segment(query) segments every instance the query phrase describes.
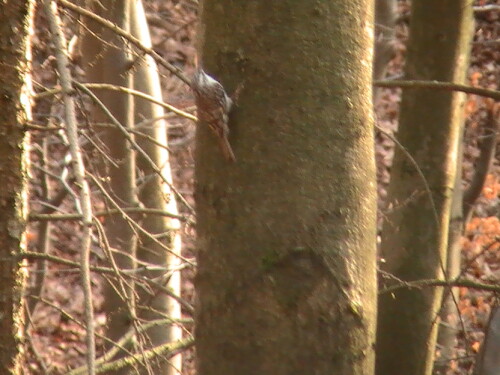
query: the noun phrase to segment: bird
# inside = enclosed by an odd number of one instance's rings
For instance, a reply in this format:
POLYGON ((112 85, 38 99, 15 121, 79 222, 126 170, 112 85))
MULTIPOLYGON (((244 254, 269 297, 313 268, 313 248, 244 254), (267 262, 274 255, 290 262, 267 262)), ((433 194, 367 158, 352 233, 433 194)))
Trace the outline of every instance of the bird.
POLYGON ((199 122, 206 123, 218 139, 219 145, 224 156, 228 161, 235 162, 236 158, 228 138, 229 133, 228 120, 228 116, 233 104, 233 100, 228 96, 221 83, 211 76, 206 73, 203 69, 198 68, 191 81, 191 88, 194 94, 196 103, 199 122))

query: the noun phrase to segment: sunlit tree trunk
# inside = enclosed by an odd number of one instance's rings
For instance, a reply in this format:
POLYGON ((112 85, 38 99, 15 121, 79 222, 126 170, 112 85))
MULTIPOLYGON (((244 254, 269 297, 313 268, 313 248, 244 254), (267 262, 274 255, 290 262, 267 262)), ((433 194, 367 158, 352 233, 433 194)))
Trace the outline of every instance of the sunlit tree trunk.
MULTIPOLYGON (((457 155, 457 168, 453 190, 449 229, 447 249, 447 255, 446 274, 448 279, 453 279, 459 276, 460 272, 461 254, 461 237, 464 225, 463 207, 462 167, 463 137, 460 133, 457 155)), ((439 358, 436 358, 435 365, 435 370, 440 374, 446 374, 447 368, 449 368, 450 362, 454 357, 454 350, 459 327, 458 322, 459 318, 458 313, 458 307, 457 303, 459 298, 458 292, 458 288, 451 288, 444 291, 442 304, 440 314, 441 322, 438 331, 439 358)), ((461 126, 461 134, 464 127, 461 126)))
MULTIPOLYGON (((396 150, 389 189, 389 206, 393 210, 387 215, 382 236, 382 254, 386 261, 382 268, 400 279, 409 281, 413 280, 442 278, 446 263, 450 214, 456 171, 464 101, 463 94, 424 89, 404 90, 402 99, 398 140, 419 165, 432 195, 432 200, 422 179, 412 162, 401 149, 396 150)), ((432 372, 437 330, 437 316, 443 290, 434 287, 420 290, 401 289, 391 294, 383 294, 379 302, 379 318, 377 344, 377 375, 428 375, 432 372)), ((405 75, 407 79, 417 79, 447 81, 458 83, 464 83, 472 30, 472 6, 469 0, 446 0, 440 1, 414 0, 412 4, 411 27, 405 75)))
POLYGON ((375 213, 376 209, 371 90, 373 15, 371 1, 329 0, 311 2, 286 0, 272 2, 265 0, 238 2, 227 0, 206 0, 201 15, 200 62, 208 73, 220 79, 229 92, 244 83, 237 107, 229 118, 230 140, 236 155, 237 163, 226 162, 213 134, 204 123, 199 124, 196 148, 196 182, 198 253, 196 336, 199 374, 281 375, 298 374, 372 375, 374 360, 374 330, 376 303, 375 262, 375 213))
MULTIPOLYGON (((152 264, 165 267, 170 272, 160 271, 151 271, 146 274, 148 278, 157 280, 167 275, 163 280, 166 286, 177 295, 180 295, 180 260, 178 256, 181 252, 180 224, 178 220, 155 215, 147 215, 142 222, 143 228, 155 235, 163 235, 158 239, 171 251, 169 252, 145 236, 141 236, 137 251, 137 255, 140 260, 152 264)), ((139 198, 144 207, 158 209, 175 214, 177 213, 176 199, 169 187, 142 156, 137 155, 137 165, 144 180, 139 190, 139 198)), ((148 135, 161 144, 167 145, 167 135, 166 122, 164 118, 165 112, 163 108, 146 100, 135 98, 135 120, 136 130, 148 135)), ((181 311, 179 303, 172 298, 160 293, 153 297, 138 290, 140 303, 138 310, 138 316, 147 321, 163 318, 163 313, 172 318, 181 318, 181 311)), ((150 56, 145 56, 143 60, 139 61, 134 68, 134 89, 145 93, 162 102, 162 95, 157 65, 150 56)), ((143 137, 137 137, 138 144, 161 170, 164 179, 172 183, 172 178, 168 151, 147 139, 143 137)), ((131 33, 145 45, 151 46, 150 36, 142 2, 137 1, 131 11, 131 33)), ((149 340, 154 346, 178 340, 182 337, 182 328, 177 325, 164 325, 150 330, 147 334, 149 340)), ((154 366, 155 372, 165 375, 170 374, 174 375, 180 373, 182 356, 178 355, 166 361, 158 360, 154 366)))
POLYGON ((21 374, 23 356, 22 343, 24 336, 23 296, 25 286, 27 265, 18 254, 25 249, 26 243, 25 232, 27 205, 27 150, 28 138, 24 126, 31 118, 30 92, 31 88, 29 73, 31 56, 29 43, 32 30, 32 21, 33 1, 8 0, 0 2, 0 109, 0 181, 0 259, 0 374, 21 374))
MULTIPOLYGON (((96 128, 96 132, 102 135, 103 147, 111 161, 99 166, 98 170, 104 177, 108 177, 109 183, 105 185, 112 199, 121 207, 137 207, 135 172, 135 155, 130 144, 119 129, 115 126, 110 118, 97 104, 93 102, 93 119, 96 123, 109 124, 109 128, 96 128)), ((132 88, 132 76, 130 68, 131 57, 128 45, 112 31, 90 21, 87 25, 91 31, 85 35, 82 46, 82 54, 86 67, 87 81, 95 83, 107 83, 132 88)), ((104 308, 107 314, 107 336, 115 342, 129 329, 134 318, 134 291, 130 282, 110 281, 106 288, 104 308)), ((129 269, 134 268, 135 246, 135 233, 129 222, 121 214, 108 217, 105 222, 106 236, 113 253, 113 260, 118 268, 129 269)), ((96 92, 97 97, 122 126, 129 128, 133 125, 133 101, 130 95, 104 90, 96 92)), ((92 3, 90 7, 95 13, 108 19, 124 30, 129 30, 131 0, 109 0, 92 3)), ((119 374, 125 374, 127 370, 122 370, 119 374)), ((113 204, 108 202, 112 209, 113 204)))

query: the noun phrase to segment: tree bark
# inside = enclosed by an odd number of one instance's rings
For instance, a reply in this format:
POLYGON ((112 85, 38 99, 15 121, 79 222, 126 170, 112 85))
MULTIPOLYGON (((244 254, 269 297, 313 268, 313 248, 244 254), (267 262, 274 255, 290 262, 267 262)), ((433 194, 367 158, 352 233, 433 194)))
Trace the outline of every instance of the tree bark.
POLYGON ((31 105, 30 101, 31 83, 29 74, 31 54, 30 47, 30 35, 32 31, 32 23, 33 1, 8 0, 0 2, 0 109, 0 173, 1 177, 0 192, 0 311, 0 374, 21 374, 23 352, 21 347, 24 336, 23 298, 25 287, 27 264, 18 254, 26 249, 26 239, 25 235, 27 210, 28 144, 28 135, 23 127, 31 118, 31 105))
POLYGON ((198 128, 195 154, 198 250, 196 337, 199 375, 226 374, 341 374, 372 375, 374 359, 374 323, 376 306, 375 263, 376 204, 371 101, 371 81, 373 13, 371 1, 325 0, 313 3, 287 0, 276 2, 261 0, 235 3, 229 0, 206 0, 201 15, 200 62, 208 73, 221 80, 230 94, 239 84, 244 84, 237 106, 229 118, 230 141, 236 155, 237 163, 227 163, 218 147, 216 137, 205 125, 198 128))
MULTIPOLYGON (((464 98, 463 94, 439 92, 428 89, 412 89, 404 92, 401 106, 399 140, 420 167, 432 195, 432 201, 418 171, 402 150, 396 150, 389 189, 389 201, 392 211, 387 217, 382 236, 382 255, 387 259, 382 269, 405 281, 441 278, 445 267, 451 204, 457 164, 458 143, 461 127, 464 98)), ((429 375, 432 371, 437 329, 436 318, 442 293, 438 288, 427 288, 420 290, 400 290, 391 295, 382 295, 379 302, 379 318, 377 344, 377 373, 381 375, 403 374, 414 375, 429 375)), ((468 54, 472 31, 472 8, 468 0, 446 0, 442 1, 414 0, 412 4, 411 29, 405 74, 407 79, 434 80, 463 83, 468 60, 468 54)))

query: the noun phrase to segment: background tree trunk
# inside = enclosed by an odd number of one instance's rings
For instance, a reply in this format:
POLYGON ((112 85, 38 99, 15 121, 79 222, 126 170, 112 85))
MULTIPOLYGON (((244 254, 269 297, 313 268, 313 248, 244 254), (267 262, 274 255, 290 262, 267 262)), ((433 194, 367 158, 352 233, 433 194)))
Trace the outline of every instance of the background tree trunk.
MULTIPOLYGON (((433 279, 442 277, 446 261, 450 212, 457 162, 459 136, 461 129, 464 95, 459 93, 440 92, 427 89, 405 90, 401 106, 399 140, 420 166, 432 193, 433 205, 419 174, 406 155, 400 150, 396 150, 389 189, 389 203, 392 209, 386 220, 382 237, 382 253, 386 260, 384 270, 403 280, 433 279)), ((438 288, 428 288, 423 290, 400 290, 390 295, 382 295, 379 304, 379 319, 377 345, 377 373, 381 375, 403 374, 414 375, 431 374, 435 349, 437 326, 437 315, 442 293, 438 288)), ((436 80, 463 83, 468 61, 468 54, 472 31, 472 4, 466 0, 447 0, 441 1, 413 0, 411 13, 411 28, 406 69, 406 79, 436 80)))
MULTIPOLYGON (((180 224, 178 220, 149 214, 142 221, 143 228, 157 237, 172 252, 168 252, 145 236, 141 236, 137 252, 138 259, 147 263, 165 267, 168 271, 150 271, 144 275, 152 280, 160 280, 179 297, 181 293, 180 276, 180 259, 177 255, 181 254, 180 224)), ((144 179, 139 191, 139 198, 144 207, 158 209, 175 214, 178 213, 175 197, 169 187, 142 156, 137 155, 137 167, 144 179)), ((140 98, 135 98, 135 125, 148 122, 148 124, 135 129, 154 138, 160 144, 167 145, 167 133, 164 108, 140 98)), ((141 306, 138 306, 138 316, 146 321, 161 319, 166 315, 171 318, 181 318, 181 308, 178 302, 162 293, 152 297, 140 289, 138 293, 141 306)), ((148 54, 134 66, 134 89, 138 90, 163 101, 157 64, 148 54)), ((138 144, 161 170, 164 178, 172 184, 172 178, 168 151, 142 137, 137 137, 138 144)), ((136 1, 131 13, 131 33, 145 45, 151 46, 151 40, 142 2, 136 1)), ((162 325, 148 331, 147 338, 155 346, 182 339, 182 327, 175 325, 162 325)), ((163 375, 174 375, 180 373, 182 364, 181 354, 166 361, 159 360, 154 371, 163 375)))
MULTIPOLYGON (((464 226, 463 207, 462 167, 463 139, 463 123, 460 128, 459 142, 457 156, 457 167, 453 191, 447 249, 447 257, 446 270, 448 279, 453 279, 459 276, 460 272, 461 256, 461 238, 464 226)), ((435 369, 438 374, 445 374, 450 362, 454 357, 454 352, 458 330, 458 321, 459 321, 457 301, 459 301, 458 288, 451 288, 444 291, 440 315, 441 320, 438 331, 438 343, 440 356, 436 360, 435 369)))
MULTIPOLYGON (((149 271, 141 274, 149 279, 162 282, 176 294, 180 296, 180 260, 173 253, 180 254, 179 221, 155 215, 147 215, 141 221, 141 227, 174 252, 168 252, 146 235, 141 235, 138 242, 129 223, 118 214, 105 223, 110 244, 121 252, 114 257, 119 268, 133 268, 135 259, 147 264, 164 267, 168 270, 149 271)), ((177 212, 176 200, 169 188, 156 173, 153 166, 141 155, 133 151, 130 144, 119 130, 113 128, 106 131, 105 138, 109 154, 118 166, 109 165, 107 170, 110 175, 110 192, 120 205, 131 207, 138 205, 138 198, 144 207, 158 209, 173 213, 177 212), (141 184, 137 188, 135 176, 136 165, 141 177, 141 184)), ((157 67, 153 59, 149 56, 131 57, 124 40, 90 21, 90 30, 101 39, 88 35, 84 47, 85 57, 89 64, 88 81, 109 83, 138 90, 162 100, 162 96, 157 67)), ((123 300, 119 283, 108 286, 105 305, 109 322, 108 336, 115 341, 130 328, 136 313, 142 323, 168 316, 172 318, 181 318, 181 312, 179 303, 162 293, 152 296, 141 288, 126 290, 127 299, 123 300)), ((99 97, 109 110, 124 126, 131 127, 149 121, 149 125, 141 125, 137 130, 155 139, 159 143, 167 145, 165 120, 160 118, 165 115, 162 107, 145 100, 131 97, 120 92, 110 91, 101 91, 99 97)), ((110 0, 94 7, 95 12, 113 22, 123 29, 128 30, 145 45, 152 45, 142 3, 136 2, 110 0)), ((140 348, 145 349, 180 339, 182 335, 181 327, 165 325, 148 330, 144 336, 136 338, 140 348)), ((137 137, 136 142, 162 172, 165 180, 172 181, 167 151, 143 137, 137 137)), ((181 358, 179 354, 167 361, 157 358, 140 371, 146 373, 177 374, 181 368, 181 358)), ((97 121, 109 123, 110 119, 99 110, 95 113, 97 121)), ((116 373, 128 373, 128 368, 116 373)))
POLYGON ((498 354, 500 351, 500 307, 496 306, 491 312, 490 318, 487 326, 485 330, 485 337, 480 350, 477 356, 476 363, 474 369, 473 375, 497 375, 500 368, 500 358, 498 354))
POLYGON ((276 2, 261 0, 235 3, 229 0, 207 1, 203 3, 201 22, 202 63, 207 72, 222 80, 229 93, 244 82, 238 106, 230 117, 230 140, 238 162, 231 164, 223 158, 214 136, 205 123, 198 126, 196 152, 198 267, 196 283, 198 298, 196 337, 199 374, 273 374, 372 374, 374 358, 375 280, 375 181, 371 100, 372 3, 368 1, 326 0, 310 3, 287 0, 276 2))
MULTIPOLYGON (((107 83, 132 88, 132 76, 130 68, 131 56, 128 46, 123 39, 111 31, 91 21, 87 25, 92 32, 85 35, 82 47, 82 55, 87 68, 86 73, 87 81, 94 83, 107 83)), ((105 166, 100 166, 100 174, 109 178, 109 194, 120 207, 135 207, 138 203, 136 195, 135 156, 130 144, 118 128, 112 126, 102 132, 104 150, 112 161, 105 166)), ((104 309, 107 315, 107 336, 115 342, 130 329, 132 322, 135 318, 134 291, 130 281, 126 283, 108 280, 105 290, 104 309)), ((133 269, 135 256, 136 236, 129 222, 121 215, 114 215, 107 218, 105 223, 107 240, 113 252, 113 260, 119 269, 133 269)), ((130 128, 133 124, 133 101, 131 95, 110 91, 101 91, 95 94, 114 117, 125 127, 130 128)), ((110 0, 92 4, 95 13, 108 19, 124 30, 130 30, 130 8, 132 3, 128 0, 110 0)), ((95 104, 92 119, 97 123, 112 124, 110 118, 95 104)), ((114 373, 118 374, 126 374, 128 370, 124 369, 114 373)), ((115 207, 108 202, 111 208, 115 207)))
MULTIPOLYGON (((387 67, 390 61, 394 57, 395 51, 395 46, 396 30, 395 30, 397 14, 396 13, 396 0, 375 0, 375 50, 373 66, 373 80, 379 80, 385 78, 387 67)), ((374 102, 376 99, 379 88, 374 88, 374 102)))
MULTIPOLYGON (((457 173, 454 190, 449 234, 447 268, 448 278, 453 279, 459 277, 461 272, 461 240, 464 229, 470 219, 474 204, 481 193, 493 160, 496 147, 496 135, 500 126, 500 122, 492 109, 484 122, 482 140, 479 144, 480 153, 475 161, 475 170, 467 189, 463 192, 462 181, 462 148, 462 136, 457 162, 457 173)), ((457 287, 447 291, 443 297, 443 305, 440 313, 441 323, 438 335, 438 340, 440 356, 435 362, 435 371, 439 374, 445 374, 450 367, 452 359, 456 357, 455 350, 457 334, 462 327, 458 325, 460 321, 456 302, 459 298, 457 287)))
POLYGON ((0 374, 21 374, 22 356, 21 346, 24 335, 23 328, 24 324, 23 303, 27 263, 15 255, 25 250, 26 243, 25 232, 27 205, 27 179, 28 175, 27 134, 23 127, 31 118, 31 105, 30 101, 31 85, 29 74, 31 53, 29 43, 32 30, 32 21, 33 1, 8 0, 0 2, 0 109, 0 169, 3 178, 0 187, 0 339, 0 374))

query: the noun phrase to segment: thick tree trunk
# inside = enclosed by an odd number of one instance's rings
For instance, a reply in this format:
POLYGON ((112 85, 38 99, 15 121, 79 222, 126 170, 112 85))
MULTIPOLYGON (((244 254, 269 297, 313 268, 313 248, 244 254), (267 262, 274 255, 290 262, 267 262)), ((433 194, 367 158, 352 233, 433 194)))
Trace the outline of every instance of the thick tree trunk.
POLYGON ((27 141, 27 134, 23 128, 26 122, 31 119, 31 107, 29 95, 31 88, 29 75, 30 69, 30 54, 29 37, 32 30, 32 21, 33 1, 8 0, 0 2, 0 109, 0 173, 2 177, 0 187, 0 339, 0 374, 21 374, 22 358, 21 346, 24 335, 23 297, 26 277, 26 262, 15 256, 25 249, 26 244, 25 233, 27 201, 27 141))
MULTIPOLYGON (((401 108, 399 140, 420 166, 432 194, 432 202, 419 173, 404 152, 396 150, 389 191, 389 202, 392 209, 386 220, 382 237, 382 253, 386 260, 383 269, 403 280, 412 280, 441 278, 445 267, 451 204, 456 171, 459 136, 461 128, 464 94, 434 91, 429 89, 414 89, 404 91, 401 108)), ((403 374, 412 375, 429 375, 432 371, 437 329, 436 319, 442 294, 436 287, 420 290, 400 290, 390 295, 381 295, 379 306, 379 319, 377 345, 377 373, 381 375, 403 374)), ((469 46, 472 34, 472 10, 470 0, 446 0, 440 1, 414 0, 412 4, 411 28, 406 71, 406 79, 436 80, 463 83, 468 60, 469 46)))
POLYGON ((237 163, 228 163, 220 151, 213 133, 202 123, 198 129, 196 155, 198 259, 197 292, 198 296, 196 336, 199 374, 281 375, 298 374, 372 374, 374 358, 375 280, 375 182, 370 84, 372 57, 372 5, 370 1, 324 0, 313 3, 287 0, 276 2, 261 0, 237 3, 229 0, 206 0, 202 12, 202 64, 207 72, 219 78, 229 91, 244 83, 237 107, 230 117, 230 140, 237 158, 237 163))

